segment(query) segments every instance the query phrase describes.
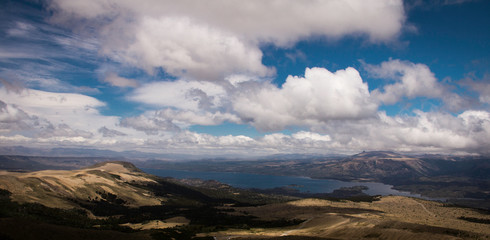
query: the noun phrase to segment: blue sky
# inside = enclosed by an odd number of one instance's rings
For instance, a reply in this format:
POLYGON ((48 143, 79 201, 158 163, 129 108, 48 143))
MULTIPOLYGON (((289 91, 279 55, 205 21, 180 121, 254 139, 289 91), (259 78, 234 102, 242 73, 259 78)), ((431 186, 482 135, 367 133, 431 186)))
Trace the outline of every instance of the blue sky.
POLYGON ((349 154, 367 150, 390 150, 409 153, 490 154, 490 29, 490 1, 441 0, 437 1, 358 0, 346 1, 178 1, 78 1, 50 0, 46 1, 2 1, 0 9, 0 137, 1 146, 66 147, 205 155, 263 155, 281 153, 349 154))

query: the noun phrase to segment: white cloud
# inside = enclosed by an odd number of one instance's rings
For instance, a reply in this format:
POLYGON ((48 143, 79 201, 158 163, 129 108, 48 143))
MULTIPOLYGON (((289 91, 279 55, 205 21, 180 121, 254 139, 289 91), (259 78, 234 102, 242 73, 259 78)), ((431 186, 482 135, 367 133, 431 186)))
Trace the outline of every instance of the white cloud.
POLYGON ((259 48, 260 43, 272 43, 279 46, 287 46, 311 36, 324 36, 332 38, 338 38, 348 35, 359 35, 366 36, 373 42, 393 41, 401 30, 406 19, 402 0, 383 1, 371 0, 326 1, 263 1, 259 0, 241 1, 145 1, 141 2, 112 0, 103 1, 93 0, 84 1, 54 0, 50 5, 56 14, 53 19, 61 24, 79 23, 82 18, 90 30, 95 29, 97 34, 104 40, 101 52, 114 60, 127 63, 150 72, 161 67, 174 76, 208 80, 221 80, 228 75, 238 73, 265 76, 273 72, 261 63, 262 53, 259 48))
POLYGON ((123 49, 115 49, 109 55, 116 53, 122 57, 124 61, 152 73, 153 69, 161 67, 167 72, 175 76, 186 76, 195 79, 200 79, 217 81, 228 75, 238 73, 253 74, 261 76, 269 75, 273 71, 261 64, 262 53, 258 47, 244 42, 235 36, 211 27, 194 22, 188 18, 171 18, 165 17, 156 19, 144 17, 135 33, 135 40, 123 49))
POLYGON ((305 77, 289 76, 281 89, 271 85, 261 85, 255 88, 240 92, 232 101, 233 108, 244 121, 248 121, 257 128, 264 130, 280 130, 287 126, 296 125, 314 125, 321 122, 338 119, 357 119, 371 116, 376 113, 377 106, 371 99, 367 84, 363 82, 358 72, 352 68, 337 71, 333 73, 323 68, 306 68, 305 77))
POLYGON ((137 80, 124 78, 119 76, 115 73, 113 72, 109 72, 105 77, 103 80, 103 81, 108 83, 113 86, 120 87, 132 87, 134 88, 139 86, 139 84, 137 80))
POLYGON ((390 60, 377 65, 364 64, 366 70, 373 76, 377 78, 387 79, 394 83, 384 85, 382 90, 380 89, 375 89, 371 94, 385 104, 393 104, 405 97, 412 99, 418 97, 441 98, 446 91, 445 87, 441 84, 438 81, 427 65, 421 64, 416 64, 406 61, 394 60, 390 60))
POLYGON ((407 98, 412 99, 419 97, 423 97, 435 99, 440 99, 444 103, 443 108, 455 112, 459 112, 466 109, 473 104, 471 98, 450 91, 449 85, 445 85, 436 78, 434 74, 426 64, 414 63, 407 61, 395 60, 391 60, 383 62, 379 65, 372 65, 363 63, 364 67, 372 77, 379 78, 386 80, 387 84, 371 92, 372 96, 381 102, 388 105, 394 104, 407 98))
POLYGON ((98 131, 100 133, 104 136, 102 137, 113 137, 122 136, 126 136, 128 135, 124 133, 113 129, 110 129, 104 126, 104 127, 99 128, 98 131))
POLYGON ((324 125, 315 127, 312 131, 328 133, 332 139, 325 148, 334 151, 354 152, 364 150, 387 150, 426 153, 475 153, 488 154, 490 147, 490 116, 488 112, 482 111, 466 111, 459 115, 455 116, 446 113, 434 112, 427 112, 415 111, 416 116, 388 116, 383 112, 379 112, 376 118, 372 118, 353 121, 337 121, 324 125))
POLYGON ((0 137, 3 145, 10 145, 27 144, 34 147, 84 147, 120 150, 132 149, 144 143, 145 134, 132 129, 119 126, 120 118, 112 116, 103 116, 97 109, 106 105, 93 97, 78 94, 56 93, 30 89, 22 89, 16 92, 8 90, 3 86, 0 90, 0 137))
POLYGON ((226 121, 238 123, 240 122, 240 118, 230 113, 214 112, 182 110, 178 110, 167 108, 162 110, 152 111, 148 111, 141 115, 134 117, 130 117, 122 119, 119 126, 132 128, 144 132, 149 135, 156 135, 160 133, 173 133, 178 132, 182 129, 186 129, 193 125, 199 125, 208 126, 221 124, 226 121))
POLYGON ((37 119, 30 116, 22 110, 15 106, 16 105, 8 104, 0 100, 0 132, 6 132, 28 130, 32 128, 35 123, 37 119))
POLYGON ((247 136, 240 135, 234 136, 230 135, 224 136, 215 136, 207 134, 191 132, 186 130, 177 133, 171 137, 149 138, 145 141, 145 146, 151 148, 157 147, 162 148, 166 151, 184 153, 220 155, 233 154, 237 154, 250 156, 279 153, 295 153, 299 152, 312 153, 322 153, 327 145, 326 136, 318 134, 305 132, 297 133, 300 135, 309 135, 317 137, 320 136, 325 139, 314 141, 310 138, 299 138, 279 133, 270 134, 263 137, 254 139, 247 136))
POLYGON ((226 121, 237 123, 240 123, 241 121, 239 117, 235 115, 230 113, 214 112, 215 113, 199 111, 201 112, 188 111, 184 110, 163 109, 163 110, 156 111, 156 115, 162 118, 171 120, 178 125, 185 127, 191 125, 203 125, 205 126, 218 125, 226 121))
POLYGON ((38 138, 67 137, 79 137, 88 138, 93 137, 91 133, 86 131, 73 129, 66 124, 60 124, 54 125, 45 118, 34 115, 30 115, 25 112, 13 104, 7 104, 0 100, 0 132, 7 135, 18 134, 24 134, 31 137, 38 138))
MULTIPOLYGON (((105 106, 105 103, 101 102, 95 98, 80 94, 66 93, 56 93, 30 89, 24 89, 17 92, 9 91, 3 86, 0 90, 0 101, 4 102, 5 107, 3 113, 7 114, 11 117, 23 117, 18 121, 22 121, 40 137, 59 136, 81 136, 89 138, 96 133, 98 129, 104 126, 114 127, 119 121, 118 117, 108 116, 104 116, 99 113, 98 108, 105 106)), ((31 135, 34 133, 25 132, 25 134, 31 135)))
POLYGON ((65 138, 70 138, 89 139, 93 137, 93 134, 90 132, 71 128, 69 125, 65 124, 60 124, 56 126, 55 126, 51 124, 46 125, 48 126, 43 126, 41 131, 39 132, 38 133, 36 137, 43 139, 48 138, 58 137, 65 138))
POLYGON ((291 135, 294 139, 310 141, 331 141, 331 137, 327 135, 322 135, 317 133, 311 132, 301 131, 291 135))
POLYGON ((158 117, 158 116, 148 114, 142 115, 134 117, 130 117, 122 119, 119 126, 135 129, 139 131, 142 131, 149 135, 156 135, 162 132, 168 132, 179 131, 180 129, 179 127, 172 123, 172 121, 168 119, 163 119, 158 117))
POLYGON ((64 93, 54 93, 31 89, 26 89, 18 93, 6 91, 5 88, 0 88, 0 99, 6 103, 12 104, 16 105, 28 114, 41 116, 56 124, 70 124, 70 126, 74 126, 78 129, 88 130, 92 130, 91 124, 97 124, 88 120, 100 116, 97 108, 104 106, 105 104, 94 98, 80 94, 64 93))
POLYGON ((129 100, 161 107, 174 107, 179 109, 192 110, 198 110, 202 108, 214 108, 222 106, 225 100, 227 93, 223 87, 210 82, 202 82, 194 81, 179 80, 171 82, 155 82, 144 85, 134 91, 129 97, 129 100))
MULTIPOLYGON (((383 111, 367 118, 333 119, 322 122, 318 121, 307 130, 296 132, 292 134, 274 133, 256 138, 239 135, 218 136, 181 130, 179 126, 188 126, 192 124, 212 125, 227 121, 237 120, 236 116, 218 112, 213 113, 188 110, 165 109, 158 111, 150 111, 140 116, 126 118, 119 122, 118 118, 102 116, 94 109, 104 104, 95 99, 77 94, 69 95, 31 90, 25 90, 20 93, 8 92, 2 87, 0 94, 0 138, 4 145, 27 144, 32 146, 83 147, 91 147, 118 150, 138 150, 163 153, 168 152, 202 154, 237 154, 258 155, 280 153, 345 153, 349 154, 365 150, 386 150, 428 153, 473 153, 490 154, 490 113, 486 111, 466 111, 458 115, 436 112, 427 112, 415 111, 413 116, 387 116, 383 111), (57 114, 64 116, 61 120, 57 114)), ((307 73, 305 78, 292 77, 288 80, 300 81, 299 86, 304 86, 313 79, 307 73)), ((353 86, 363 86, 362 81, 353 86)), ((279 92, 289 88, 284 86, 279 92)), ((338 77, 339 73, 330 73, 338 77)), ((322 90, 317 84, 316 89, 322 90)), ((329 101, 319 101, 325 103, 329 101)))
MULTIPOLYGON (((55 12, 54 21, 69 27, 87 27, 81 35, 74 35, 48 25, 17 21, 6 30, 8 43, 0 49, 0 58, 5 62, 23 61, 18 70, 10 72, 4 68, 0 74, 4 77, 9 74, 19 76, 24 87, 66 92, 83 91, 54 77, 53 73, 63 73, 74 68, 79 72, 87 71, 87 67, 71 65, 82 60, 89 65, 99 63, 94 54, 102 54, 106 62, 125 69, 99 68, 101 79, 114 87, 134 87, 127 99, 155 107, 142 115, 123 118, 102 115, 99 111, 105 104, 95 98, 80 94, 57 93, 23 88, 4 81, 0 90, 0 140, 4 143, 38 144, 56 146, 92 146, 123 150, 134 149, 157 152, 168 151, 202 153, 231 152, 245 154, 264 154, 281 152, 350 153, 366 150, 383 150, 433 152, 467 152, 490 153, 490 114, 486 111, 465 111, 458 115, 445 113, 416 111, 411 116, 389 116, 377 110, 379 104, 393 104, 401 100, 422 97, 441 99, 452 109, 461 109, 468 101, 442 85, 427 65, 392 59, 377 65, 364 65, 369 73, 376 77, 389 80, 383 86, 370 93, 367 85, 353 67, 333 72, 320 68, 306 69, 304 77, 290 75, 280 88, 266 80, 274 74, 274 69, 262 63, 262 45, 286 48, 311 37, 337 39, 347 36, 360 37, 374 43, 385 43, 395 40, 402 29, 406 28, 403 2, 399 0, 294 1, 231 0, 190 1, 150 0, 144 1, 114 0, 88 0, 84 1, 54 0, 47 4, 55 12), (218 125, 225 122, 249 123, 260 130, 282 130, 290 126, 301 126, 304 130, 292 134, 272 133, 255 139, 247 136, 216 136, 188 131, 190 125, 218 125), (141 74, 135 67, 154 74, 144 81, 170 75, 179 80, 141 84, 135 80, 121 77, 141 74), (11 50, 9 46, 18 46, 19 41, 27 48, 11 50), (64 56, 72 61, 59 61, 64 56)), ((478 92, 481 103, 490 103, 488 84, 468 84, 478 92)), ((285 55, 292 61, 305 58, 304 53, 291 51, 285 55)))
POLYGON ((478 99, 481 103, 485 103, 490 104, 490 74, 486 74, 482 79, 478 79, 470 74, 468 77, 461 82, 461 85, 469 87, 472 90, 478 93, 478 99))
POLYGON ((295 41, 299 38, 315 35, 340 36, 355 33, 364 33, 374 40, 385 40, 397 35, 405 19, 403 2, 399 0, 386 1, 370 0, 324 1, 314 1, 300 2, 289 0, 279 2, 254 0, 246 1, 233 0, 229 1, 223 1, 215 0, 203 2, 199 1, 145 1, 136 3, 132 1, 117 1, 113 0, 103 1, 93 1, 76 2, 65 0, 55 0, 50 6, 60 11, 57 17, 62 19, 76 16, 89 19, 115 18, 120 15, 138 17, 187 16, 205 24, 216 26, 222 29, 255 39, 280 43, 295 41))

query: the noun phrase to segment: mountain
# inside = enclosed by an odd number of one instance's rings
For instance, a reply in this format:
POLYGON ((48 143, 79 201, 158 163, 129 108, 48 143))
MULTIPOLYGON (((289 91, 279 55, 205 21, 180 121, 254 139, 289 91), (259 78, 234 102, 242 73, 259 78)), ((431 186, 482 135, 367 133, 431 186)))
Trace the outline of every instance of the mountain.
POLYGON ((203 156, 199 156, 188 154, 163 154, 151 153, 136 151, 118 151, 104 150, 89 148, 46 148, 48 149, 40 148, 32 148, 20 146, 2 146, 0 149, 0 155, 22 156, 63 157, 74 157, 95 158, 93 157, 102 158, 115 158, 124 159, 128 158, 136 160, 137 159, 149 159, 182 160, 190 159, 194 160, 199 159, 203 156))
MULTIPOLYGON (((297 176, 304 176, 323 179, 335 179, 345 181, 368 182, 378 182, 393 185, 395 189, 420 194, 427 197, 452 199, 468 206, 479 206, 490 209, 490 203, 482 205, 481 200, 490 200, 490 158, 483 156, 415 155, 408 155, 387 151, 376 151, 374 152, 364 152, 350 156, 288 155, 278 155, 251 160, 237 159, 214 159, 179 161, 172 161, 156 159, 130 159, 137 166, 143 168, 157 168, 196 171, 229 172, 239 172, 270 175, 297 176), (479 199, 476 202, 470 199, 479 199)), ((122 157, 60 157, 5 155, 0 157, 0 169, 12 171, 27 171, 53 169, 71 170, 105 161, 128 160, 122 157)))
POLYGON ((120 160, 122 158, 94 157, 61 157, 33 156, 7 155, 0 155, 0 169, 11 171, 25 171, 54 170, 72 170, 90 166, 100 162, 120 160))
POLYGON ((371 151, 369 152, 364 152, 350 156, 349 158, 354 159, 362 160, 369 159, 409 159, 410 157, 397 153, 389 151, 371 151))
POLYGON ((392 196, 367 198, 360 202, 319 199, 304 199, 255 193, 244 189, 237 189, 215 181, 205 181, 193 179, 183 180, 156 177, 142 172, 131 163, 118 161, 99 163, 79 170, 48 170, 24 173, 0 171, 0 239, 177 239, 181 240, 194 239, 307 239, 316 240, 341 239, 490 239, 490 214, 484 211, 457 207, 441 203, 411 198, 392 196))
POLYGON ((221 154, 217 154, 216 156, 207 156, 191 154, 165 153, 153 153, 137 151, 117 151, 88 148, 33 148, 21 146, 0 146, 0 155, 21 156, 50 157, 72 157, 95 158, 116 158, 121 159, 142 160, 153 159, 174 161, 176 160, 180 161, 199 160, 204 158, 211 159, 250 159, 240 155, 221 154))
POLYGON ((392 152, 384 151, 376 151, 372 152, 364 152, 343 159, 337 162, 326 163, 326 167, 331 170, 323 174, 328 175, 333 175, 337 178, 342 178, 352 180, 361 180, 386 182, 392 184, 396 182, 403 182, 410 181, 419 177, 423 176, 434 169, 433 164, 427 162, 415 156, 408 156, 392 152))
POLYGON ((298 159, 274 160, 269 159, 250 161, 211 161, 171 162, 158 160, 137 162, 138 167, 199 171, 226 172, 239 172, 270 175, 297 176, 304 176, 322 179, 336 179, 344 181, 371 182, 379 182, 391 185, 396 189, 421 194, 428 197, 439 198, 464 199, 465 204, 490 208, 490 204, 482 204, 480 200, 490 200, 490 158, 485 156, 458 156, 436 155, 407 155, 386 151, 376 151, 374 152, 364 152, 350 156, 326 157, 315 156, 309 159, 302 158, 298 159), (470 199, 481 199, 472 204, 470 199))
POLYGON ((134 165, 124 162, 104 162, 85 169, 68 171, 60 170, 48 170, 24 173, 10 172, 3 172, 0 176, 0 185, 10 192, 12 200, 19 202, 36 202, 49 207, 53 207, 69 209, 69 208, 78 207, 77 201, 88 201, 101 199, 106 201, 119 202, 131 207, 151 205, 158 205, 166 199, 155 195, 147 190, 135 185, 144 185, 156 183, 152 176, 145 174, 137 169, 134 165))

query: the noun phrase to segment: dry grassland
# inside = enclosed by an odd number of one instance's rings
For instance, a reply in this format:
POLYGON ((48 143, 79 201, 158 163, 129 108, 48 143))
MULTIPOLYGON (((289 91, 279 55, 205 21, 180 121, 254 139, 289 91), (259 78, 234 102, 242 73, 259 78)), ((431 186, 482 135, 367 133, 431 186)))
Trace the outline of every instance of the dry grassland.
POLYGON ((125 201, 126 205, 134 207, 153 205, 159 205, 164 199, 154 196, 150 192, 130 185, 129 183, 150 183, 155 182, 147 174, 132 171, 117 163, 106 163, 94 168, 69 171, 55 170, 51 170, 23 173, 0 171, 0 188, 10 191, 12 200, 19 202, 35 202, 50 207, 70 209, 77 206, 72 202, 65 199, 79 199, 88 200, 101 198, 101 193, 110 193, 125 201))
POLYGON ((317 237, 333 239, 490 239, 490 228, 488 224, 476 223, 463 220, 458 218, 463 216, 481 219, 490 219, 490 215, 471 209, 452 207, 448 207, 441 203, 397 196, 386 196, 375 202, 357 202, 343 201, 339 202, 316 199, 306 199, 285 203, 254 207, 234 208, 238 213, 246 215, 250 214, 266 220, 281 219, 299 219, 306 220, 301 224, 290 228, 237 230, 230 230, 209 234, 217 239, 264 239, 269 237, 292 236, 317 237))

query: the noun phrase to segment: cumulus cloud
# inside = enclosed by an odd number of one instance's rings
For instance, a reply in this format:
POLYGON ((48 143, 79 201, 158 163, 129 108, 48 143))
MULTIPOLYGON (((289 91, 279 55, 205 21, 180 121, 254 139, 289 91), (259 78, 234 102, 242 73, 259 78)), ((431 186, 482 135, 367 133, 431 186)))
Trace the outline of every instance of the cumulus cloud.
MULTIPOLYGON (((309 126, 308 130, 299 131, 291 134, 273 133, 255 138, 240 135, 217 136, 189 131, 181 128, 191 124, 212 125, 227 121, 238 120, 236 116, 221 113, 199 112, 190 110, 164 109, 157 111, 150 111, 142 115, 119 120, 85 112, 76 113, 81 110, 78 106, 90 105, 97 106, 101 104, 83 96, 75 96, 85 100, 85 104, 70 102, 71 95, 61 95, 68 99, 62 101, 57 94, 31 91, 29 102, 21 96, 13 97, 3 89, 0 92, 0 140, 5 144, 23 144, 55 146, 93 146, 119 150, 130 149, 157 152, 175 152, 201 154, 227 153, 256 155, 280 153, 344 153, 349 154, 364 150, 381 150, 390 149, 395 151, 445 153, 473 153, 490 154, 490 113, 482 110, 467 110, 456 116, 448 113, 415 111, 414 115, 398 116, 389 116, 382 112, 374 113, 373 117, 334 119, 309 126), (86 123, 93 122, 92 128, 78 128, 76 123, 66 122, 67 118, 82 120, 86 123), (56 118, 56 111, 72 112, 73 116, 64 117, 65 123, 56 118), (47 111, 46 115, 35 115, 35 111, 47 111), (32 101, 45 102, 30 107, 32 101), (9 102, 16 100, 20 105, 9 102), (52 99, 43 99, 48 96, 52 99)), ((305 73, 305 77, 290 77, 289 80, 298 80, 301 86, 311 82, 311 76, 305 73)), ((290 88, 283 86, 279 91, 290 88)), ((362 86, 363 82, 359 83, 354 86, 362 86)), ((320 98, 322 103, 328 103, 320 98)), ((338 75, 338 72, 329 74, 338 75)))
POLYGON ((118 150, 125 150, 143 144, 146 135, 135 129, 119 126, 120 121, 119 117, 101 115, 98 109, 106 104, 92 97, 79 94, 56 93, 30 89, 24 89, 19 92, 8 91, 4 86, 0 90, 0 139, 4 145, 11 145, 26 144, 39 147, 53 146, 60 147, 81 147, 102 148, 118 150))
POLYGON ((365 119, 354 121, 335 121, 327 125, 317 126, 313 131, 328 133, 332 139, 326 149, 332 149, 336 151, 354 152, 356 150, 379 150, 390 149, 395 151, 399 151, 427 153, 431 152, 436 153, 475 153, 488 154, 490 147, 488 143, 490 139, 490 122, 489 113, 484 111, 467 111, 455 116, 447 113, 437 112, 429 112, 415 111, 415 116, 389 116, 383 112, 379 112, 375 118, 365 119))
POLYGON ((401 0, 388 1, 366 0, 332 1, 262 1, 258 0, 246 1, 149 1, 139 2, 110 0, 106 1, 91 0, 80 2, 61 0, 50 1, 50 7, 56 13, 52 20, 61 24, 80 23, 80 18, 88 25, 87 29, 95 29, 98 36, 104 40, 101 52, 114 60, 133 65, 151 73, 156 69, 162 68, 174 76, 208 80, 220 80, 228 75, 238 73, 265 76, 270 74, 274 71, 261 63, 262 53, 258 46, 262 43, 270 43, 280 46, 288 46, 302 39, 312 36, 324 36, 332 38, 338 38, 348 35, 366 35, 370 41, 376 42, 391 41, 397 36, 402 28, 406 18, 401 0))
POLYGON ((12 134, 23 134, 30 137, 40 138, 65 137, 76 137, 89 138, 94 135, 87 131, 73 129, 66 124, 62 124, 54 125, 45 118, 34 115, 30 115, 23 111, 23 110, 12 104, 7 104, 0 100, 0 132, 11 135, 12 134))
POLYGON ((134 88, 139 86, 139 82, 133 79, 130 79, 118 76, 117 74, 113 72, 109 72, 105 77, 103 80, 103 81, 108 83, 113 86, 120 87, 132 87, 134 88))
POLYGON ((474 103, 468 96, 462 95, 452 92, 449 86, 444 84, 437 79, 434 74, 427 65, 418 63, 413 63, 409 61, 395 60, 390 59, 378 65, 374 65, 363 63, 365 70, 373 77, 383 79, 387 82, 385 85, 371 92, 372 96, 384 104, 391 105, 406 99, 413 99, 418 97, 422 97, 442 100, 444 104, 443 108, 454 112, 458 112, 467 108, 474 103))
POLYGON ((229 113, 215 112, 180 110, 167 108, 155 111, 150 111, 138 116, 121 119, 120 126, 132 128, 144 132, 149 135, 156 135, 160 133, 178 132, 182 129, 186 129, 193 125, 198 125, 209 126, 222 124, 225 121, 238 123, 240 122, 240 118, 233 114, 229 113))
MULTIPOLYGON (((406 26, 403 0, 296 1, 292 0, 276 1, 248 0, 169 1, 88 0, 84 1, 52 0, 46 4, 55 14, 49 23, 58 23, 83 34, 77 35, 46 25, 23 21, 14 22, 5 32, 7 43, 0 51, 0 58, 10 61, 30 61, 38 64, 24 64, 12 73, 23 81, 3 82, 0 91, 0 142, 9 143, 106 147, 161 152, 165 151, 203 153, 226 153, 261 154, 302 152, 321 153, 353 153, 362 150, 383 150, 431 152, 473 152, 490 154, 490 113, 482 110, 468 110, 456 114, 414 111, 412 115, 390 116, 377 110, 379 106, 421 97, 441 100, 454 111, 468 106, 468 100, 441 84, 427 65, 398 60, 390 60, 377 65, 363 64, 370 76, 386 80, 379 88, 369 93, 367 84, 355 69, 349 68, 332 72, 322 68, 307 68, 303 76, 289 76, 281 87, 270 82, 275 69, 262 63, 262 46, 286 48, 311 37, 337 39, 347 36, 359 37, 371 43, 392 42, 406 26), (151 109, 140 115, 123 118, 102 115, 99 110, 107 105, 93 97, 80 94, 57 93, 32 89, 66 92, 85 92, 51 75, 75 68, 81 71, 88 69, 69 63, 82 61, 95 66, 95 54, 100 54, 108 65, 128 68, 124 70, 99 67, 100 80, 114 87, 131 88, 127 99, 144 105, 142 109, 151 109), (217 136, 189 131, 191 125, 214 126, 226 122, 248 124, 265 131, 283 130, 290 126, 300 126, 303 130, 292 134, 272 133, 256 138, 239 135, 217 136), (15 52, 7 48, 20 42, 26 43, 35 42, 40 43, 15 52), (145 75, 145 83, 124 77, 134 73, 145 75), (150 83, 162 77, 167 76, 163 81, 150 83), (59 61, 66 57, 73 61, 59 61), (74 54, 67 56, 65 50, 74 54)), ((484 82, 468 81, 466 86, 479 93, 480 103, 490 103, 490 90, 484 82)), ((303 52, 290 50, 284 55, 292 61, 306 58, 303 52)), ((463 1, 444 1, 439 3, 458 3, 463 1)), ((2 77, 10 74, 3 70, 2 77)))
POLYGON ((128 118, 122 121, 122 126, 131 127, 144 131, 150 134, 155 134, 160 131, 173 131, 177 129, 185 129, 192 125, 217 125, 226 121, 238 123, 242 120, 235 114, 229 111, 230 97, 234 90, 227 89, 224 87, 211 82, 206 82, 190 81, 181 79, 171 82, 155 82, 146 84, 134 90, 128 98, 133 101, 150 105, 162 108, 159 110, 149 111, 140 116, 128 118), (169 127, 171 125, 176 127, 169 127), (141 123, 136 122, 141 121, 141 123))
POLYGON ((26 89, 19 93, 9 92, 4 88, 0 88, 0 99, 7 103, 16 105, 28 114, 42 116, 55 124, 69 124, 79 129, 88 130, 93 130, 92 125, 97 123, 92 122, 94 117, 100 116, 98 108, 106 105, 95 98, 80 94, 66 93, 55 93, 31 89, 26 89))
POLYGON ((117 49, 118 53, 123 57, 124 61, 141 68, 151 73, 155 68, 162 67, 167 72, 175 76, 186 76, 195 79, 214 80, 220 80, 227 75, 237 73, 246 73, 265 76, 273 72, 261 63, 262 53, 258 47, 244 42, 234 35, 194 22, 188 18, 172 18, 164 17, 159 19, 147 18, 143 19, 136 33, 134 42, 130 43, 128 47, 123 50, 117 49))
POLYGON ((329 135, 324 135, 312 132, 306 131, 301 131, 295 133, 291 135, 287 135, 282 133, 276 133, 268 134, 260 138, 256 139, 256 144, 261 147, 279 153, 324 153, 325 150, 331 147, 331 139, 329 135))
POLYGON ((323 135, 316 133, 304 131, 301 131, 290 135, 295 139, 309 141, 331 141, 331 137, 327 135, 323 135))
POLYGON ((280 89, 272 85, 262 85, 258 88, 248 90, 238 94, 233 100, 233 108, 244 121, 248 121, 258 129, 267 130, 280 130, 287 126, 296 125, 312 125, 337 119, 357 119, 372 116, 377 111, 377 105, 371 98, 367 84, 363 82, 358 72, 352 68, 337 71, 333 73, 323 68, 306 68, 305 77, 289 76, 280 89))
POLYGON ((185 130, 177 133, 171 137, 167 138, 148 138, 145 142, 145 146, 156 147, 154 146, 163 147, 167 150, 185 153, 192 152, 196 154, 246 154, 249 156, 269 154, 280 153, 296 153, 300 152, 319 153, 325 150, 325 147, 328 146, 328 136, 304 131, 300 132, 295 136, 278 133, 269 134, 262 137, 256 138, 240 135, 215 136, 207 134, 193 132, 185 130), (311 137, 321 139, 315 142, 311 137))
POLYGON ((202 108, 216 108, 222 106, 226 98, 227 94, 226 90, 222 86, 209 82, 204 82, 181 80, 170 82, 155 82, 146 84, 136 89, 129 97, 130 100, 160 107, 174 107, 179 109, 192 110, 198 110, 202 108))
POLYGON ((105 103, 101 102, 95 98, 80 94, 64 93, 56 93, 30 89, 24 89, 19 92, 8 91, 5 87, 0 88, 1 114, 2 129, 5 133, 12 134, 18 134, 26 137, 41 138, 45 139, 58 137, 91 139, 100 127, 105 126, 115 126, 119 121, 117 117, 108 116, 104 116, 99 113, 98 108, 105 106, 105 103))
POLYGON ((377 65, 364 64, 365 68, 371 76, 378 78, 387 79, 394 83, 387 84, 383 86, 383 89, 377 89, 372 92, 373 96, 386 104, 393 104, 405 97, 412 99, 418 97, 441 98, 446 88, 438 82, 436 78, 427 65, 423 64, 416 64, 408 61, 394 60, 390 60, 377 65))

